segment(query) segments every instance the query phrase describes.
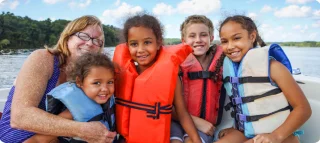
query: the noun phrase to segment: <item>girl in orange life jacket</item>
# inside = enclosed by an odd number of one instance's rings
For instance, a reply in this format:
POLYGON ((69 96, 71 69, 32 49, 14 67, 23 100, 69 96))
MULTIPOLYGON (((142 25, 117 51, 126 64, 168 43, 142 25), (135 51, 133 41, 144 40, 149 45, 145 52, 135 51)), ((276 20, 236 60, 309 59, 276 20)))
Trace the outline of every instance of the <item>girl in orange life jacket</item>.
MULTIPOLYGON (((233 128, 226 129, 220 132, 220 140, 217 142, 242 142, 246 141, 246 143, 263 143, 267 142, 278 143, 288 143, 299 142, 297 137, 292 134, 307 121, 311 114, 311 109, 309 104, 301 89, 295 81, 288 69, 281 63, 272 58, 268 57, 266 59, 269 64, 269 74, 270 80, 276 84, 281 90, 286 99, 292 107, 293 109, 289 114, 282 124, 270 133, 265 133, 259 134, 255 136, 251 139, 247 140, 243 133, 233 128)), ((251 49, 257 46, 258 42, 261 47, 265 46, 265 44, 259 35, 258 30, 255 24, 251 18, 244 16, 240 15, 236 15, 227 18, 222 22, 219 30, 221 41, 221 45, 226 55, 234 64, 238 64, 245 59, 248 59, 251 53, 260 49, 251 49)), ((255 61, 251 60, 246 62, 254 62, 258 63, 260 61, 255 61)), ((243 119, 237 118, 238 122, 243 119)), ((264 84, 262 83, 254 83, 257 84, 264 84)), ((275 106, 273 105, 265 105, 268 106, 275 106)), ((265 64, 262 62, 259 64, 265 64)), ((269 86, 271 86, 269 81, 269 86)), ((262 98, 258 100, 263 100, 262 98)), ((252 86, 255 84, 251 84, 252 86)))
MULTIPOLYGON (((215 127, 218 123, 218 111, 219 106, 220 90, 222 86, 222 64, 224 57, 221 47, 214 45, 210 46, 214 38, 213 33, 213 25, 210 19, 202 15, 191 15, 182 23, 180 29, 182 42, 191 46, 193 50, 193 53, 189 54, 188 58, 180 65, 182 76, 182 80, 184 92, 184 97, 187 108, 197 128, 202 141, 212 143, 215 127), (209 76, 204 77, 207 72, 209 76), (202 74, 202 77, 198 76, 202 74)), ((188 142, 189 139, 180 126, 178 122, 173 121, 171 127, 171 142, 188 142)))
MULTIPOLYGON (((110 106, 114 106, 114 101, 113 97, 114 89, 114 74, 115 70, 112 62, 108 56, 102 53, 96 53, 93 52, 89 53, 85 53, 80 57, 72 64, 67 67, 68 82, 60 85, 51 91, 58 90, 62 90, 67 91, 72 89, 68 87, 75 85, 82 90, 85 95, 90 98, 82 98, 85 100, 80 100, 81 96, 77 90, 73 90, 74 93, 66 93, 66 96, 77 96, 71 99, 76 101, 75 104, 83 104, 83 102, 87 103, 85 108, 89 108, 88 105, 90 106, 90 102, 83 101, 92 99, 95 103, 103 105, 104 103, 104 115, 111 116, 109 117, 103 116, 102 118, 108 120, 108 127, 109 132, 106 137, 108 142, 112 143, 116 134, 116 133, 110 130, 114 130, 114 123, 115 121, 113 113, 114 108, 109 108, 110 106), (106 104, 109 99, 110 99, 110 103, 106 104)), ((70 120, 74 119, 73 115, 83 118, 85 116, 92 118, 87 115, 78 114, 73 111, 79 111, 79 107, 75 110, 69 109, 71 110, 66 109, 60 113, 57 113, 60 109, 54 108, 60 105, 52 105, 56 103, 50 102, 53 100, 48 100, 48 109, 51 111, 56 112, 59 116, 70 120)), ((28 143, 35 142, 69 142, 63 138, 59 138, 59 140, 54 136, 45 135, 41 134, 37 134, 24 142, 28 143)), ((78 140, 72 139, 70 142, 84 142, 78 140)), ((64 103, 70 104, 69 107, 72 107, 71 103, 73 102, 69 101, 64 103)), ((89 111, 96 111, 95 107, 91 106, 94 110, 89 111)), ((99 117, 98 120, 102 120, 99 117)), ((82 110, 86 111, 85 109, 82 110)))
MULTIPOLYGON (((154 117, 152 111, 143 110, 133 107, 132 104, 137 105, 142 108, 149 108, 153 103, 147 103, 151 100, 157 99, 160 104, 156 108, 161 109, 165 107, 160 102, 166 102, 166 104, 174 104, 181 124, 190 136, 191 140, 196 143, 200 143, 201 141, 196 131, 196 129, 186 109, 183 101, 181 84, 178 77, 178 65, 177 63, 176 68, 172 69, 172 57, 166 56, 169 55, 162 46, 163 40, 163 29, 159 21, 155 17, 145 14, 144 14, 131 17, 124 22, 123 35, 126 41, 126 45, 122 44, 117 46, 115 52, 114 62, 120 65, 120 69, 131 64, 131 70, 125 71, 127 73, 120 73, 116 83, 116 107, 117 129, 118 133, 123 136, 126 142, 169 142, 171 114, 165 114, 165 113, 155 116, 154 117), (157 91, 157 89, 168 84, 174 84, 167 88, 168 91, 157 91), (124 53, 119 53, 119 51, 124 50, 129 53, 119 57, 117 57, 124 53), (130 96, 132 95, 131 99, 124 100, 126 94, 130 96), (168 64, 161 67, 158 66, 165 62, 168 64), (128 80, 133 80, 133 85, 128 85, 130 84, 128 80), (135 75, 135 77, 130 79, 129 75, 135 75), (167 75, 168 72, 170 76, 160 76, 164 74, 167 75), (164 93, 163 95, 158 95, 157 92, 164 93), (122 61, 126 58, 130 59, 124 61, 122 61), (171 73, 176 73, 176 74, 171 76, 171 73), (152 85, 150 87, 150 81, 152 81, 152 85), (120 61, 125 62, 123 65, 120 61), (135 67, 133 61, 134 61, 136 65, 135 67), (124 103, 129 103, 129 105, 124 103)), ((161 110, 157 110, 156 112, 162 112, 161 110)))

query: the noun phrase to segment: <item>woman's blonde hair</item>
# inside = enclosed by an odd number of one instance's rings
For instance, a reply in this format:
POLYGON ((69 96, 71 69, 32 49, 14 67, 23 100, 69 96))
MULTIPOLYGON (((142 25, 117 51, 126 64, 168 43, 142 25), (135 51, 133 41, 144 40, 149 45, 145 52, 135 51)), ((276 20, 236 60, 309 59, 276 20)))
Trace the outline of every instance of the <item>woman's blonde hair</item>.
POLYGON ((103 42, 102 46, 101 47, 101 51, 104 46, 104 36, 103 27, 101 22, 97 17, 90 15, 86 15, 81 17, 80 17, 70 22, 69 22, 60 35, 60 37, 57 43, 53 48, 49 48, 46 46, 45 46, 48 51, 52 54, 57 55, 59 56, 60 66, 61 67, 66 63, 66 59, 70 56, 70 52, 67 45, 68 40, 73 34, 82 30, 89 26, 93 25, 93 26, 97 25, 97 26, 101 27, 103 42))

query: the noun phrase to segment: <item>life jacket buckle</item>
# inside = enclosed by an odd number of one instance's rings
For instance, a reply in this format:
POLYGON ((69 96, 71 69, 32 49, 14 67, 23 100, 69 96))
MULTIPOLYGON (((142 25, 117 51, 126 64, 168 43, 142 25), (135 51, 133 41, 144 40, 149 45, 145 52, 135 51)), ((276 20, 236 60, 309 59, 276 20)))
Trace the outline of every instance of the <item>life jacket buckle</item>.
POLYGON ((237 112, 235 116, 236 120, 240 121, 247 122, 247 116, 243 114, 238 113, 237 112))

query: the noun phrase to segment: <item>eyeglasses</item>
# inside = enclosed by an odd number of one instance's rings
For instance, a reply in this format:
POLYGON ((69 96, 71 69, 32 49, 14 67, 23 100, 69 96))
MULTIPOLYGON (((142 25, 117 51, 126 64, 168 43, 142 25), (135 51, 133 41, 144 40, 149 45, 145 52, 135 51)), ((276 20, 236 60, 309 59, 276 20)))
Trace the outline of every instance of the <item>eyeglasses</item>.
POLYGON ((81 32, 77 32, 74 34, 72 35, 75 35, 81 39, 81 40, 86 41, 92 40, 92 43, 97 46, 100 47, 103 45, 103 41, 96 38, 93 38, 88 35, 88 34, 81 32))

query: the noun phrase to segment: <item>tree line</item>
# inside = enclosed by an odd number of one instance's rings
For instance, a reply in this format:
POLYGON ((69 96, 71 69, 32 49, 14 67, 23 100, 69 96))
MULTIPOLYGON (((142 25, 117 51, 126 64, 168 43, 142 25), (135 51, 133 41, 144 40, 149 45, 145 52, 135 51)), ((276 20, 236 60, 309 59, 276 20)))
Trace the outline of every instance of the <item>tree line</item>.
MULTIPOLYGON (((27 16, 23 17, 19 16, 15 16, 13 13, 7 12, 3 12, 0 16, 0 49, 31 49, 42 48, 46 45, 51 47, 51 46, 55 45, 59 38, 60 34, 64 28, 70 21, 66 20, 61 20, 61 19, 53 21, 49 18, 45 20, 39 21, 31 19, 27 16)), ((104 34, 105 38, 105 46, 114 46, 119 43, 119 37, 118 37, 120 29, 115 27, 111 25, 103 25, 104 34)))
POLYGON ((280 45, 284 46, 288 46, 303 47, 320 47, 320 42, 314 41, 306 41, 302 42, 283 42, 279 43, 280 45))

